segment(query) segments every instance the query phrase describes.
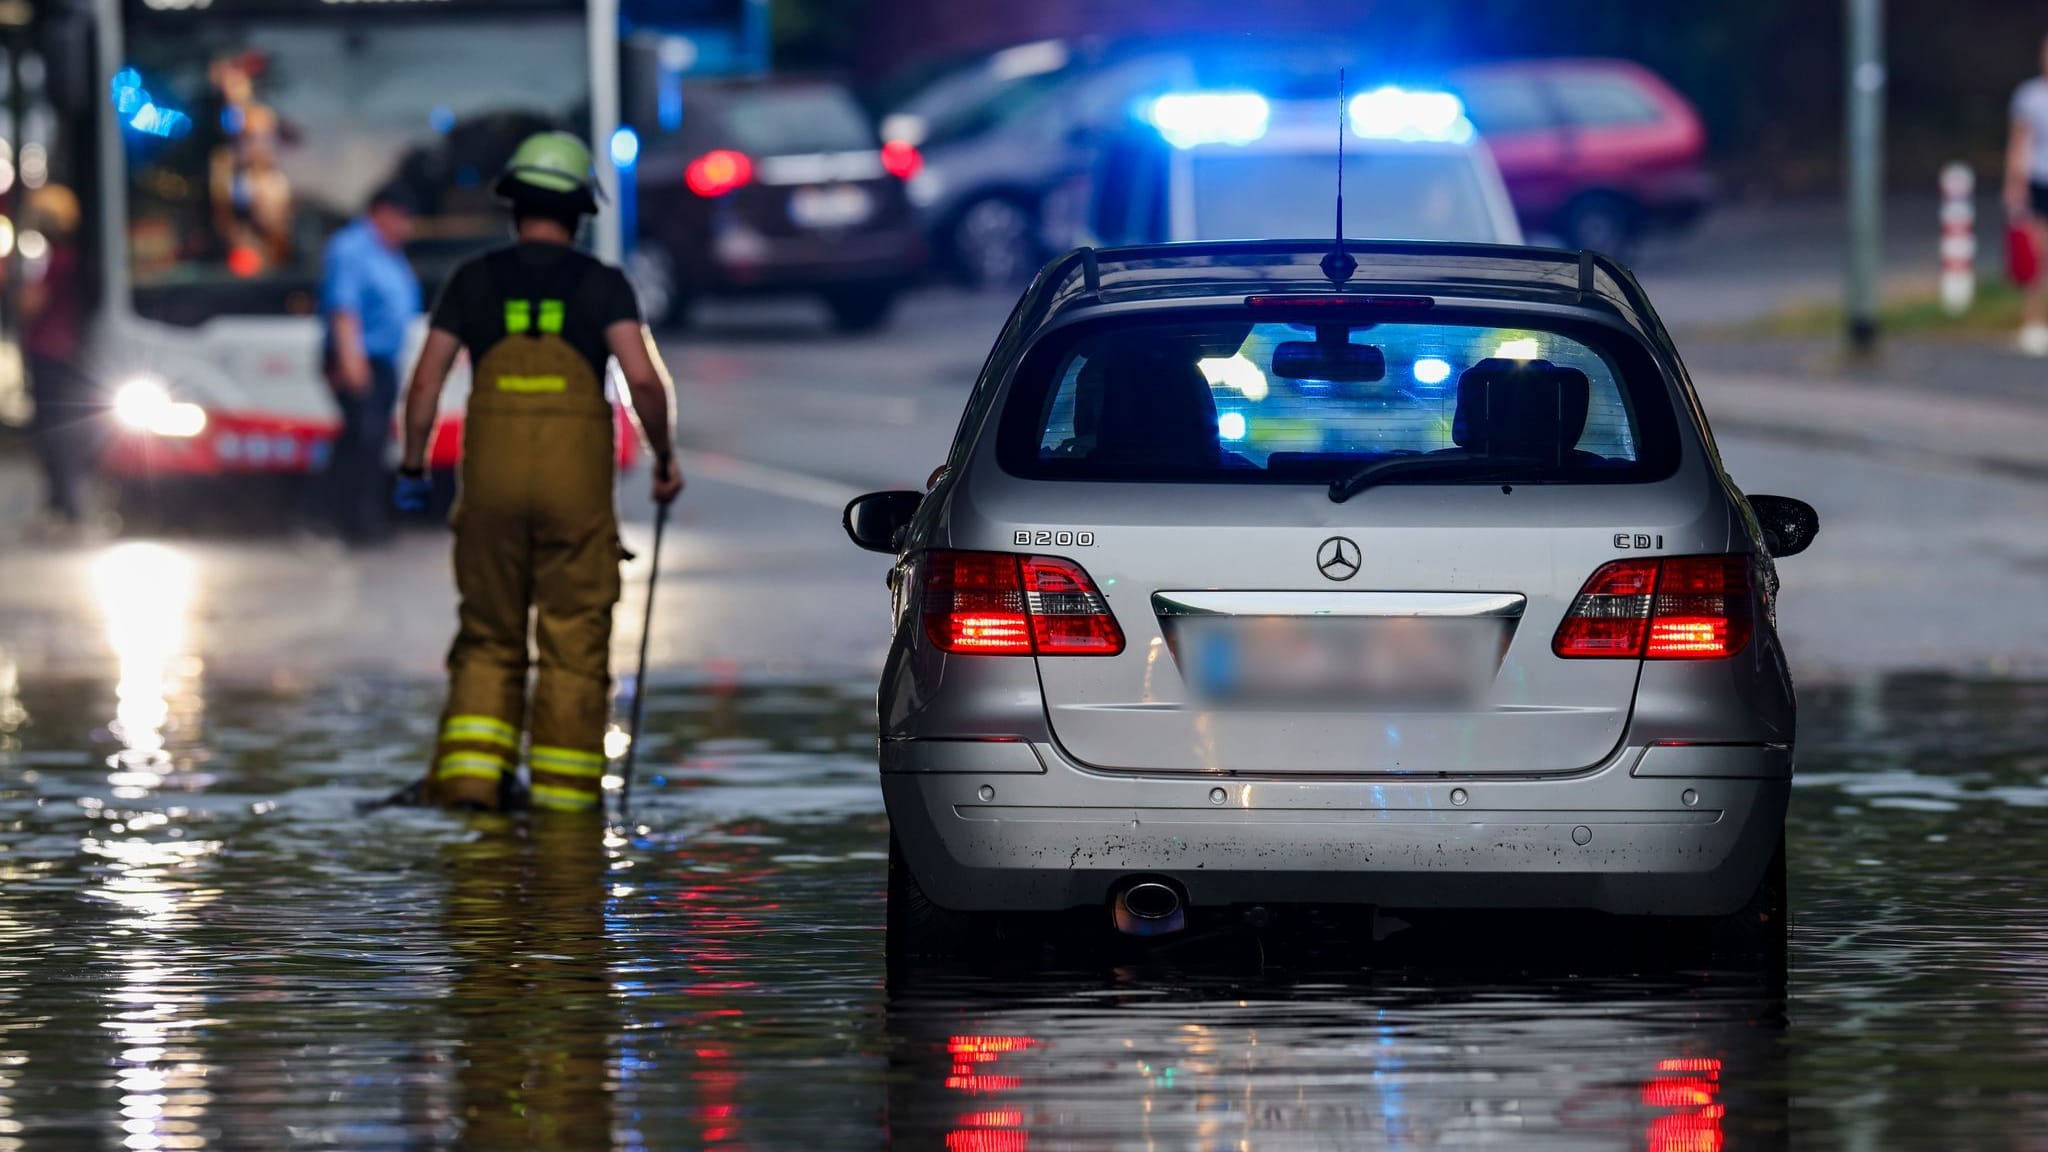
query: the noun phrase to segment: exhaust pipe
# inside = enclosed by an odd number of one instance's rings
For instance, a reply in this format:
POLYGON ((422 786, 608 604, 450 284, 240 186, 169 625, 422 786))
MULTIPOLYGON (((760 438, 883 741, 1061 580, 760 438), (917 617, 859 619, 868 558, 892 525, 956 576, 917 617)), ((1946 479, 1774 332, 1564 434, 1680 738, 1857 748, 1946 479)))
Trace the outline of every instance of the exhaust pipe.
POLYGON ((1178 889, 1170 883, 1158 880, 1138 880, 1122 886, 1113 898, 1111 906, 1115 928, 1125 935, 1147 937, 1169 934, 1186 928, 1186 918, 1183 899, 1178 889))

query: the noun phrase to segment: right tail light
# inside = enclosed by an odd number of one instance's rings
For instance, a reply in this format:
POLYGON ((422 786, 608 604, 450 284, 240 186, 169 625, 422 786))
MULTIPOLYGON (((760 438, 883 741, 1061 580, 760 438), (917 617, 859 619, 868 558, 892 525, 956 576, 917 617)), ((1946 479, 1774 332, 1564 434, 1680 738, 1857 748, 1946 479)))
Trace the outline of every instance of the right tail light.
POLYGON ((922 556, 920 613, 927 638, 939 649, 948 653, 1017 656, 1117 655, 1123 651, 1125 638, 1095 583, 1079 565, 1065 559, 1004 553, 934 550, 922 556))
POLYGON ((884 143, 880 151, 880 158, 884 168, 893 176, 906 181, 917 175, 924 165, 924 158, 914 146, 904 141, 893 140, 884 143))
POLYGON ((1559 657, 1686 660, 1718 659, 1734 655, 1746 646, 1753 631, 1753 586, 1751 557, 1740 554, 1620 560, 1601 566, 1584 585, 1553 639, 1553 650, 1559 657))

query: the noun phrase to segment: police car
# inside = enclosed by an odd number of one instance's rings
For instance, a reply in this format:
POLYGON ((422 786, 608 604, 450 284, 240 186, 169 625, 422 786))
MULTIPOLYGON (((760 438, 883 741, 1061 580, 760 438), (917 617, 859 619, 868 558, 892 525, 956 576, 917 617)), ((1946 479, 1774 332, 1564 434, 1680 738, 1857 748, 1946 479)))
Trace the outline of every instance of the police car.
POLYGON ((1523 238, 1506 185, 1458 97, 1447 92, 1387 85, 1356 93, 1339 112, 1330 98, 1277 99, 1250 89, 1167 93, 1140 103, 1127 125, 1101 140, 1090 165, 1051 194, 1046 205, 1046 239, 1051 248, 1333 234, 1340 133, 1344 151, 1343 188, 1351 232, 1375 238, 1520 244, 1523 238))

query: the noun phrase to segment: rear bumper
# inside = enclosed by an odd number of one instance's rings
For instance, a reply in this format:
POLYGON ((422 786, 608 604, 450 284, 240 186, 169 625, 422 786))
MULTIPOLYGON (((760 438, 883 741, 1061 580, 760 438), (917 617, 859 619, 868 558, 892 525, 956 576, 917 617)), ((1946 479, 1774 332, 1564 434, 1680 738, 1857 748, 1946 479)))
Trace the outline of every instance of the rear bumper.
POLYGON ((699 282, 716 292, 735 293, 813 290, 843 285, 904 283, 911 279, 925 263, 922 237, 907 226, 899 229, 834 236, 817 235, 770 237, 750 232, 737 241, 729 235, 714 238, 699 282))
POLYGON ((113 425, 99 464, 107 475, 124 479, 184 476, 306 475, 324 468, 339 424, 335 421, 208 410, 206 427, 195 437, 166 437, 113 425))
POLYGON ((1197 906, 1259 902, 1366 903, 1392 908, 1587 909, 1621 914, 1720 915, 1739 909, 1760 881, 1782 834, 1790 785, 1790 751, 1782 746, 1629 747, 1590 774, 1546 780, 1330 781, 1104 775, 1067 761, 1054 744, 885 741, 882 786, 894 832, 921 887, 943 907, 979 910, 1051 910, 1104 903, 1113 884, 1137 874, 1171 877, 1197 906))

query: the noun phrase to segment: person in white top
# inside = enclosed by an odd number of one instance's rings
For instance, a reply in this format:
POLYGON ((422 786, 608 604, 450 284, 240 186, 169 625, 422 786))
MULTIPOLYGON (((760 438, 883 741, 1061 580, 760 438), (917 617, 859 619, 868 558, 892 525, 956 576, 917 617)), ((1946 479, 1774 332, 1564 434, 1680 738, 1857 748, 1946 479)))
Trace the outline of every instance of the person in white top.
MULTIPOLYGON (((2022 83, 2013 94, 2004 194, 2005 207, 2011 219, 2021 223, 2030 233, 2036 253, 2048 259, 2048 38, 2043 41, 2042 73, 2022 83)), ((2048 283, 2048 277, 2038 276, 2025 290, 2019 348, 2033 356, 2048 356, 2048 283)))

